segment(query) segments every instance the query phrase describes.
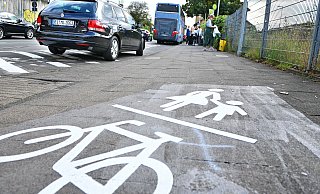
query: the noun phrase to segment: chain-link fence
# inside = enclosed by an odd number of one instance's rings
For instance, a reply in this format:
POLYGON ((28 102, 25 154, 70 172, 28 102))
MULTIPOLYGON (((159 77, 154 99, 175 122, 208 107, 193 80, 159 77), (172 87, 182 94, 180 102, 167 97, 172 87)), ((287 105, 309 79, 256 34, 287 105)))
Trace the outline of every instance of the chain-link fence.
POLYGON ((226 31, 228 39, 227 38, 228 42, 227 47, 229 51, 233 51, 233 52, 237 51, 240 34, 241 23, 242 19, 242 9, 240 9, 236 11, 236 13, 228 17, 227 23, 228 27, 227 31, 226 31))
POLYGON ((245 0, 243 7, 233 14, 229 16, 226 23, 228 47, 229 51, 235 51, 239 54, 243 54, 251 58, 258 59, 262 58, 281 67, 293 67, 302 70, 320 70, 320 60, 319 56, 320 38, 320 17, 319 0, 245 0))

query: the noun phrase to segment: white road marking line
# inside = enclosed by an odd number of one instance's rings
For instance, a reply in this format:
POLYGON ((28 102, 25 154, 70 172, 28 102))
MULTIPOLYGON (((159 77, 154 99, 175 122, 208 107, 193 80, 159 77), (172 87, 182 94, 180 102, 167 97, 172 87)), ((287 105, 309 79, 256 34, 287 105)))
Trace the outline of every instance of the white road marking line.
POLYGON ((19 67, 15 66, 10 63, 9 63, 1 58, 0 59, 0 68, 10 73, 29 73, 29 72, 19 67))
POLYGON ((131 112, 146 116, 151 117, 165 121, 193 128, 208 132, 226 137, 227 137, 254 144, 257 140, 255 139, 239 135, 223 131, 216 129, 211 128, 188 122, 160 115, 151 113, 136 109, 120 105, 116 104, 117 105, 113 105, 113 107, 131 112))
POLYGON ((44 58, 38 55, 32 54, 27 52, 19 51, 13 51, 13 53, 21 54, 22 55, 27 56, 34 59, 42 59, 44 58))
POLYGON ((52 55, 49 51, 43 50, 39 51, 36 52, 44 55, 50 55, 48 56, 52 55))
POLYGON ((59 57, 61 58, 65 58, 75 60, 84 60, 78 57, 73 56, 66 54, 60 56, 54 55, 49 51, 45 50, 40 50, 42 51, 36 51, 39 53, 49 56, 57 58, 59 57))
POLYGON ((34 52, 45 53, 52 53, 47 49, 43 49, 45 50, 38 50, 34 52))
POLYGON ((48 64, 58 67, 71 67, 71 66, 64 64, 60 62, 47 62, 48 64))
POLYGON ((92 61, 88 61, 84 63, 93 64, 100 64, 100 62, 92 61))
POLYGON ((162 58, 160 57, 146 57, 145 60, 160 60, 162 58))
POLYGON ((71 53, 85 55, 91 52, 84 50, 68 50, 69 53, 71 53))
POLYGON ((146 44, 145 48, 149 48, 161 46, 159 45, 154 45, 146 44))
POLYGON ((227 58, 230 56, 222 55, 216 55, 216 57, 227 58))
POLYGON ((275 91, 275 89, 270 87, 267 87, 267 89, 269 89, 271 91, 275 91))

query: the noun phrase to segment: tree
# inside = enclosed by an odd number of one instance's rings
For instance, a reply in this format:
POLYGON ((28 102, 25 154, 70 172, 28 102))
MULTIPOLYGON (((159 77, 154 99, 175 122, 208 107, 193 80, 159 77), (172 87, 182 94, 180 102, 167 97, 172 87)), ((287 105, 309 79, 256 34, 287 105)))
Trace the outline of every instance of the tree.
POLYGON ((132 1, 134 2, 131 2, 127 9, 128 9, 133 18, 135 19, 136 23, 141 24, 142 24, 144 28, 146 28, 150 29, 150 28, 152 25, 149 13, 149 9, 146 2, 132 1))
MULTIPOLYGON (((188 17, 191 17, 200 15, 204 16, 204 14, 208 15, 209 13, 209 9, 212 9, 212 5, 214 4, 218 5, 218 0, 188 0, 185 2, 187 3, 182 6, 188 17)), ((230 15, 240 8, 242 4, 240 1, 241 0, 220 0, 220 7, 219 14, 222 15, 230 15)))

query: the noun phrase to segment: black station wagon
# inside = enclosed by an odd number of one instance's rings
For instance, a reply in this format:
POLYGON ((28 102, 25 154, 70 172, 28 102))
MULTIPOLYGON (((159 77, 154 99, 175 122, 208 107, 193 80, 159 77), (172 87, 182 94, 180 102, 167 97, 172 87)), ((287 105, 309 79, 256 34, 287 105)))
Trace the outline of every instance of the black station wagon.
POLYGON ((14 14, 5 12, 1 12, 0 15, 0 39, 5 38, 3 37, 9 38, 12 36, 23 36, 27 39, 32 39, 34 35, 34 28, 32 24, 24 21, 16 16, 14 14))
POLYGON ((121 51, 136 51, 136 55, 142 56, 145 46, 145 42, 138 27, 138 26, 130 14, 124 10, 121 6, 106 0, 56 0, 49 4, 45 9, 41 11, 37 19, 36 40, 42 45, 46 45, 52 54, 63 54, 68 49, 88 50, 102 55, 105 60, 115 60, 121 51))

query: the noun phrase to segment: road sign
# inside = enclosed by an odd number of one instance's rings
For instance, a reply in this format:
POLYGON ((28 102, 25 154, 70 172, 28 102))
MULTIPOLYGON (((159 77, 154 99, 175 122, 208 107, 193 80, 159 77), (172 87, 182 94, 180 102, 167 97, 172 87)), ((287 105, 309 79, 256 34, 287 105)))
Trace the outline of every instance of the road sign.
POLYGON ((215 10, 217 9, 217 5, 215 4, 214 3, 212 7, 214 11, 215 10))
POLYGON ((214 14, 214 10, 213 9, 209 9, 209 15, 213 15, 214 14))
POLYGON ((37 0, 31 0, 32 2, 32 11, 37 11, 37 0))

